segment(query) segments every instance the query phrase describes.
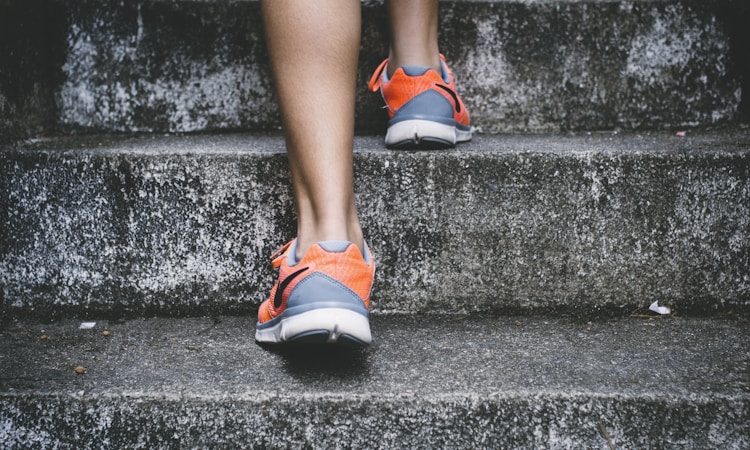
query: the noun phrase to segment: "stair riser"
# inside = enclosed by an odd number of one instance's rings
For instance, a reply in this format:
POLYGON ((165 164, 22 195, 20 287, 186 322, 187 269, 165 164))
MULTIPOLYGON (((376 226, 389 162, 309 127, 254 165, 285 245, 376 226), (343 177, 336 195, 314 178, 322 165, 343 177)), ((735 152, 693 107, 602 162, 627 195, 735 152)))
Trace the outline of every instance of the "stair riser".
MULTIPOLYGON (((487 132, 613 129, 656 129, 714 125, 739 119, 743 79, 748 78, 746 18, 750 9, 731 0, 713 2, 676 0, 651 2, 441 2, 440 45, 456 72, 460 91, 473 117, 474 124, 487 132)), ((14 20, 7 23, 11 56, 0 70, 11 82, 0 87, 0 125, 4 128, 125 131, 196 131, 222 129, 270 130, 280 125, 257 2, 72 2, 61 0, 44 5, 50 12, 39 26, 39 14, 20 11, 18 6, 1 6, 14 20), (50 42, 28 36, 29 32, 41 34, 50 42)), ((380 131, 386 126, 379 96, 366 92, 365 86, 370 73, 387 53, 387 22, 383 4, 364 5, 362 46, 358 80, 357 129, 367 132, 380 131)))
MULTIPOLYGON (((656 300, 673 305, 681 314, 733 309, 747 310, 750 305, 750 154, 746 151, 645 152, 623 150, 618 143, 586 145, 584 140, 561 144, 568 149, 580 144, 583 151, 545 151, 560 142, 553 138, 523 141, 534 151, 501 150, 509 141, 477 138, 472 145, 502 148, 496 151, 416 153, 366 151, 355 153, 357 201, 365 232, 378 263, 373 305, 375 312, 546 312, 579 315, 625 313, 656 300)), ((265 298, 274 279, 267 255, 294 235, 295 226, 286 157, 280 153, 180 153, 113 151, 76 152, 19 151, 1 154, 4 234, 0 272, 5 307, 28 315, 62 312, 116 315, 148 312, 190 314, 249 312, 265 298)), ((174 142, 175 147, 188 146, 189 138, 174 142)), ((362 145, 377 148, 382 144, 368 140, 362 145)))
POLYGON ((0 397, 0 433, 9 449, 32 446, 68 448, 79 447, 233 447, 246 448, 298 446, 359 448, 608 448, 608 440, 618 448, 677 447, 742 449, 750 445, 748 437, 749 404, 744 400, 678 401, 656 397, 623 398, 582 394, 555 396, 541 394, 494 396, 482 399, 454 394, 446 400, 417 398, 407 395, 381 398, 345 399, 332 394, 314 397, 202 400, 197 399, 143 398, 134 393, 129 396, 93 400, 66 396, 0 397))

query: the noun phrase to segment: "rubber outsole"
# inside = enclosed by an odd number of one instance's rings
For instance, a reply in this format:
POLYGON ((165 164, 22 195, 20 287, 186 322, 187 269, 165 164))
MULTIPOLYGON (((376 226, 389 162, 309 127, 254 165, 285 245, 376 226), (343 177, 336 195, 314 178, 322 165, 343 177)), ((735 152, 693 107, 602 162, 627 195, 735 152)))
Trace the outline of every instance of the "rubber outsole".
POLYGON ((370 344, 368 342, 364 342, 351 335, 345 334, 339 335, 337 339, 333 341, 331 339, 331 333, 327 330, 317 330, 299 334, 284 342, 287 344, 294 345, 334 345, 352 348, 364 347, 370 344))
POLYGON ((454 148, 456 143, 434 138, 423 138, 421 139, 410 139, 390 144, 386 144, 386 148, 397 150, 438 150, 454 148))
POLYGON ((351 347, 359 347, 369 345, 372 340, 368 318, 359 313, 350 310, 337 308, 320 308, 287 317, 281 316, 279 322, 272 326, 257 325, 255 338, 257 342, 267 344, 279 344, 283 343, 298 344, 330 344, 351 347))
POLYGON ((405 150, 424 150, 453 148, 456 143, 465 142, 471 140, 471 131, 460 130, 457 126, 445 124, 423 119, 415 119, 411 120, 406 120, 391 124, 386 132, 385 143, 386 147, 390 149, 405 150))

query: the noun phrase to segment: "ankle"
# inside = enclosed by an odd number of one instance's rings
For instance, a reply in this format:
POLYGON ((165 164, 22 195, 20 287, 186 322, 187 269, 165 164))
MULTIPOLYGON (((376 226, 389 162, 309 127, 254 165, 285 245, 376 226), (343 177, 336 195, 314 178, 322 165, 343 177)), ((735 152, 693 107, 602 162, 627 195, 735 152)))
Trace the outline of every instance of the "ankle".
POLYGON ((386 71, 388 78, 392 77, 398 68, 407 66, 428 67, 432 68, 436 73, 441 74, 442 70, 441 65, 423 64, 403 64, 393 63, 389 61, 386 71))
POLYGON ((426 51, 415 53, 408 53, 404 54, 392 51, 390 53, 387 69, 387 74, 390 78, 400 66, 419 66, 430 67, 438 73, 441 73, 441 64, 440 57, 438 52, 430 52, 426 51))
POLYGON ((335 240, 352 242, 357 246, 364 256, 364 240, 361 228, 358 222, 355 226, 338 228, 334 229, 318 228, 307 229, 300 226, 298 229, 296 258, 300 260, 311 246, 318 242, 335 240))

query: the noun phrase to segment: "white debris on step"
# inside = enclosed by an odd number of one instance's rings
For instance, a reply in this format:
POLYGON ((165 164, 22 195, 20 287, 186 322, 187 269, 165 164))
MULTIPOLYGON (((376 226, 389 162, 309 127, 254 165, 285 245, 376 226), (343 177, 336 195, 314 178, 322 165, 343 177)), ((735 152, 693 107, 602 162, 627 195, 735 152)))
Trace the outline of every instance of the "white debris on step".
POLYGON ((79 329, 92 329, 96 326, 96 322, 82 322, 79 327, 79 329))
POLYGON ((658 305, 658 301, 654 301, 649 307, 649 311, 650 310, 659 314, 665 315, 666 314, 671 314, 671 312, 670 308, 664 306, 660 306, 658 305))

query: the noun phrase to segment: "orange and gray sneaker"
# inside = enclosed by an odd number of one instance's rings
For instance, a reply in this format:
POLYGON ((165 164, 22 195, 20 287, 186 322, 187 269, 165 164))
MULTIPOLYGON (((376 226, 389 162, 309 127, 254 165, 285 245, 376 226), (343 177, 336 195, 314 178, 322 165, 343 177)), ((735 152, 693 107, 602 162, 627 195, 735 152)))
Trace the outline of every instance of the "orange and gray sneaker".
POLYGON ((472 135, 469 114, 457 93, 452 73, 445 62, 444 56, 440 55, 442 73, 438 74, 433 68, 425 66, 403 66, 396 69, 392 77, 388 77, 387 72, 388 59, 384 60, 374 72, 369 82, 369 89, 373 92, 380 90, 386 105, 389 117, 388 128, 385 140, 386 147, 394 149, 428 149, 451 148, 457 143, 471 140, 472 135))
POLYGON ((346 241, 324 241, 313 244, 299 261, 296 257, 297 240, 293 239, 272 255, 273 266, 279 269, 278 283, 272 288, 269 298, 260 305, 255 340, 261 343, 281 343, 338 344, 346 346, 364 346, 372 341, 369 321, 370 294, 374 276, 374 259, 366 243, 364 255, 354 243, 346 241))

